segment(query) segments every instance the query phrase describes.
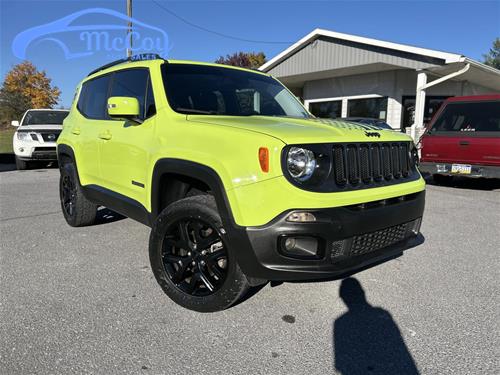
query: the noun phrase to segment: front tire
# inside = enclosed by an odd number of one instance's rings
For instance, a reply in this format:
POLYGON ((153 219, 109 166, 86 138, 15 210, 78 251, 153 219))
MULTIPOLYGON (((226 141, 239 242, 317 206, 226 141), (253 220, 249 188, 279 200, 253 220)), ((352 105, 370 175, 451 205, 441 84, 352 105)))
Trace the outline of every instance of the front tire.
POLYGON ((16 166, 17 170, 24 170, 28 169, 29 165, 28 162, 20 159, 16 156, 15 159, 16 166))
POLYGON ((70 163, 66 163, 60 170, 60 198, 62 211, 67 223, 71 226, 76 227, 86 226, 94 224, 96 220, 98 206, 87 199, 83 194, 82 188, 79 181, 75 166, 70 163))
POLYGON ((158 217, 151 231, 149 249, 151 266, 157 281, 165 293, 176 303, 188 309, 203 312, 213 312, 226 309, 243 297, 250 287, 235 258, 234 249, 228 247, 225 231, 213 197, 208 195, 201 195, 185 198, 173 203, 163 210, 158 217))

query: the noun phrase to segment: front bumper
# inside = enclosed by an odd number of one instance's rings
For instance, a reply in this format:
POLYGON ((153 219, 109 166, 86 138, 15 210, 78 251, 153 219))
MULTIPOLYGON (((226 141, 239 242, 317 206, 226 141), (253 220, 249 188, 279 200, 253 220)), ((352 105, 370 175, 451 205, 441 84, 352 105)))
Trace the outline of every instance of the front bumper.
MULTIPOLYGON (((452 173, 452 163, 448 163, 432 162, 421 162, 419 166, 419 170, 423 173, 435 174, 439 174, 451 176, 456 176, 473 177, 477 178, 481 177, 488 178, 500 178, 500 167, 498 166, 475 165, 471 165, 471 174, 466 174, 452 173)), ((454 164, 469 164, 467 163, 453 163, 454 164)))
POLYGON ((316 221, 308 223, 289 222, 285 220, 293 210, 284 212, 267 225, 259 227, 248 227, 238 236, 240 255, 239 263, 245 274, 251 278, 270 280, 303 280, 327 278, 339 278, 360 269, 393 257, 416 244, 415 238, 419 232, 425 201, 425 191, 362 205, 306 210, 314 214, 316 221), (313 238, 317 240, 317 255, 309 258, 291 256, 284 251, 284 239, 289 238, 313 238))

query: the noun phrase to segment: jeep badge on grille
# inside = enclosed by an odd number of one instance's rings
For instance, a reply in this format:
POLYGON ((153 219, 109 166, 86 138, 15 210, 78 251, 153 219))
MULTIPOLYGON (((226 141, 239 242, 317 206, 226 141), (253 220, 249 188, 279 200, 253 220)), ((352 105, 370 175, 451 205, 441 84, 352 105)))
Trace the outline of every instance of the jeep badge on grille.
POLYGON ((365 131, 365 135, 368 137, 375 137, 379 138, 380 137, 380 133, 376 132, 369 132, 365 131))

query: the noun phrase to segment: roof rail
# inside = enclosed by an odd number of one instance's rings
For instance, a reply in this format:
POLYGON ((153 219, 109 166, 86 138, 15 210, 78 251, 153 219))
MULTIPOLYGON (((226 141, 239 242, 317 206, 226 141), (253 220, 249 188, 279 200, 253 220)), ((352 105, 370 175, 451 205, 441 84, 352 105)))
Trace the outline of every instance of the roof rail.
POLYGON ((89 76, 93 74, 98 72, 116 65, 121 64, 126 62, 143 61, 158 59, 162 59, 158 54, 150 53, 143 53, 145 54, 140 54, 131 56, 127 58, 119 59, 104 65, 91 71, 87 76, 89 76))

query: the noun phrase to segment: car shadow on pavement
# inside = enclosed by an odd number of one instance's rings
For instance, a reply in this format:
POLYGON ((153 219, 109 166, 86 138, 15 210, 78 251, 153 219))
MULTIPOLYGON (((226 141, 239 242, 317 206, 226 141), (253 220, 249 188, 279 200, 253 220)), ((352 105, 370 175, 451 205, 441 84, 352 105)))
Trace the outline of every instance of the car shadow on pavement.
POLYGON ((450 178, 443 179, 440 181, 435 181, 432 176, 428 175, 429 176, 425 176, 426 183, 430 185, 439 186, 462 189, 478 190, 491 191, 496 190, 500 190, 500 179, 488 178, 471 178, 458 176, 454 176, 450 178))
POLYGON ((109 209, 105 207, 99 207, 98 210, 95 225, 98 225, 110 223, 122 220, 126 218, 126 217, 109 209))
POLYGON ((357 278, 350 277, 342 281, 339 294, 349 310, 333 322, 333 360, 335 369, 342 375, 371 374, 396 375, 412 375, 419 374, 417 367, 404 341, 399 328, 389 312, 380 307, 374 307, 368 303, 363 289, 357 278))

